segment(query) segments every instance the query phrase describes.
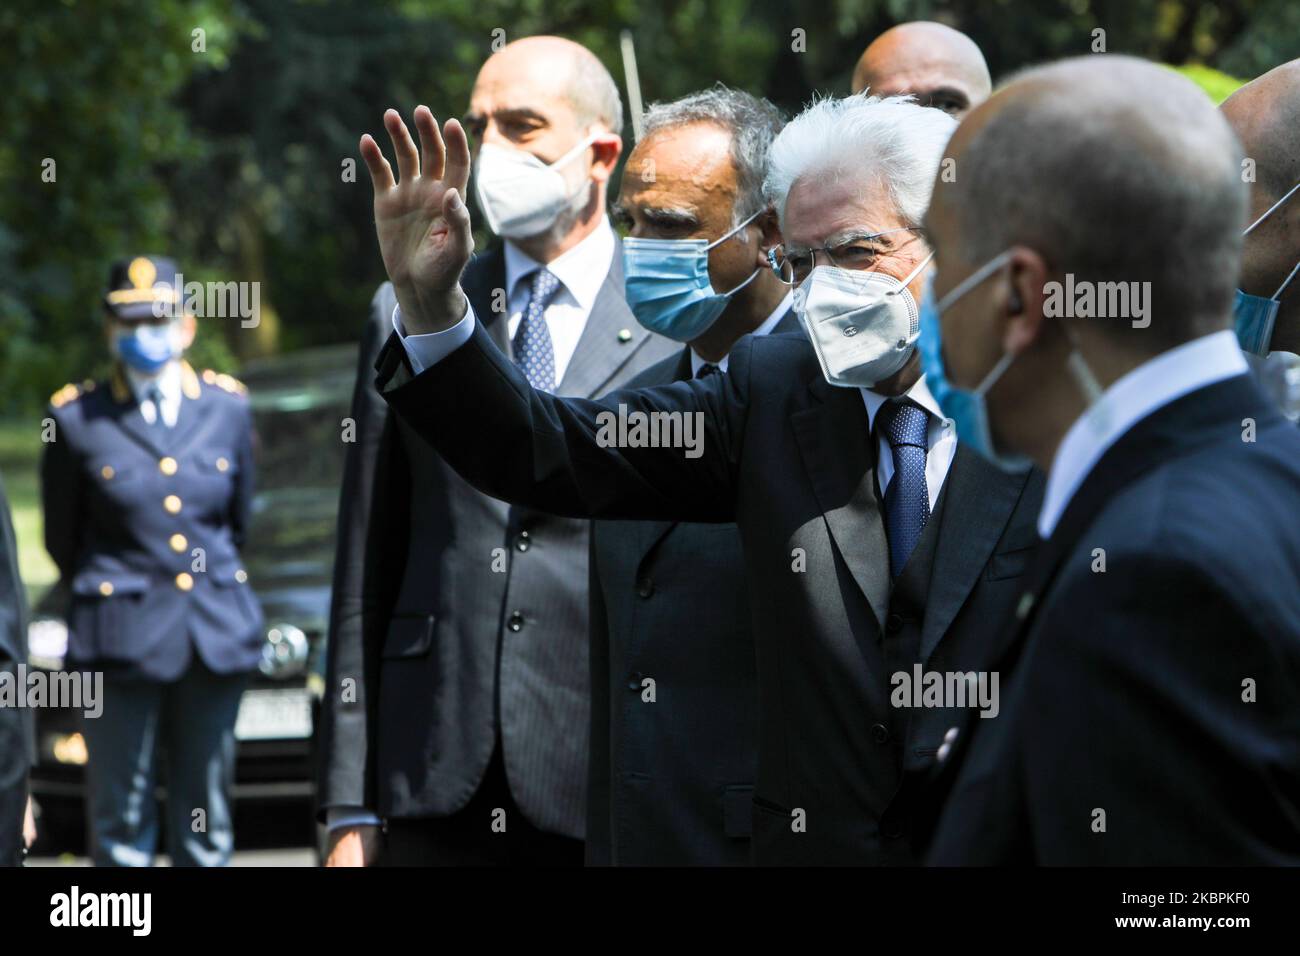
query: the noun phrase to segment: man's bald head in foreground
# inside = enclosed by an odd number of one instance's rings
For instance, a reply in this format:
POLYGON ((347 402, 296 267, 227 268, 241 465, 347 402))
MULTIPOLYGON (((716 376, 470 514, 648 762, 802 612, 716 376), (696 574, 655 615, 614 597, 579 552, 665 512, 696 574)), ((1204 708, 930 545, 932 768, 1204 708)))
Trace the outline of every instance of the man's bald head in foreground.
MULTIPOLYGON (((1241 141, 1246 157, 1253 161, 1255 181, 1251 188, 1250 223, 1256 220, 1300 182, 1300 59, 1281 65, 1242 87, 1223 103, 1221 110, 1241 141)), ((1242 265, 1240 287, 1244 292, 1270 298, 1300 261, 1300 194, 1295 194, 1246 238, 1242 265)), ((1294 279, 1283 294, 1271 345, 1272 349, 1300 353, 1300 278, 1294 279)))
POLYGON ((985 398, 997 445, 1028 455, 1043 468, 1049 467, 1060 439, 1101 389, 1157 355, 1198 337, 1229 328, 1247 200, 1238 141, 1216 107, 1191 81, 1165 68, 1131 57, 1093 54, 1023 72, 964 120, 948 145, 949 166, 937 180, 925 223, 936 252, 935 296, 939 300, 989 262, 998 264, 954 301, 947 302, 940 317, 945 365, 956 386, 974 389, 1006 355, 1012 359, 985 398), (1081 288, 1092 292, 1094 307, 1076 308, 1081 288))
POLYGON ((867 89, 875 96, 913 94, 921 105, 938 108, 959 119, 973 107, 987 100, 991 91, 991 80, 987 65, 977 45, 965 34, 937 22, 918 21, 898 25, 884 32, 869 45, 857 63, 852 80, 852 92, 857 93, 867 89))

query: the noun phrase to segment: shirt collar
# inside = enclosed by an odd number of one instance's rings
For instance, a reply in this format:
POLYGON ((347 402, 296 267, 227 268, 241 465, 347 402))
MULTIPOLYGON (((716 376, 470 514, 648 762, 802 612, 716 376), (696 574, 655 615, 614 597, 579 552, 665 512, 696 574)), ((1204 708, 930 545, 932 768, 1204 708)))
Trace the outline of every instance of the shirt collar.
MULTIPOLYGON (((615 236, 606 216, 602 218, 600 224, 586 237, 555 259, 545 265, 584 312, 590 311, 609 272, 615 250, 615 236)), ((512 293, 519 281, 525 279, 543 266, 523 251, 512 241, 506 240, 505 245, 506 287, 512 293)))
POLYGON ((1070 427, 1055 454, 1048 475, 1044 498, 1038 521, 1038 532, 1043 539, 1049 538, 1073 496, 1104 453, 1135 425, 1162 407, 1200 388, 1246 372, 1248 367, 1232 330, 1223 330, 1196 339, 1164 352, 1138 366, 1115 381, 1089 409, 1070 427))
MULTIPOLYGON (((790 308, 794 296, 791 290, 774 310, 751 334, 755 336, 761 336, 769 334, 775 327, 790 308)), ((728 365, 728 356, 724 356, 719 362, 708 363, 691 348, 690 355, 692 376, 698 375, 700 368, 707 363, 717 366, 719 370, 725 372, 728 365)))
POLYGON ((182 385, 181 364, 179 360, 173 360, 168 362, 156 376, 145 375, 127 366, 124 366, 129 383, 138 405, 149 398, 149 389, 156 384, 166 401, 171 402, 179 399, 182 385))
MULTIPOLYGON (((945 417, 929 389, 923 374, 899 399, 907 398, 938 420, 944 421, 945 417)), ((885 396, 866 388, 860 388, 861 393, 868 412, 869 430, 873 429, 877 413, 886 401, 891 400, 892 396, 885 396)))

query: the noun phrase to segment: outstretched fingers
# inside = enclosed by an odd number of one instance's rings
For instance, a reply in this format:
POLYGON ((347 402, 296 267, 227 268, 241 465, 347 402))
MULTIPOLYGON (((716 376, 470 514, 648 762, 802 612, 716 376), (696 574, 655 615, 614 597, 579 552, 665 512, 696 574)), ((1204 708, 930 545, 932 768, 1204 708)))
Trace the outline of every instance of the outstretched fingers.
POLYGON ((443 176, 447 186, 463 194, 467 186, 470 173, 471 161, 468 141, 465 131, 457 119, 449 119, 444 126, 443 137, 445 144, 445 169, 443 176))
POLYGON ((420 175, 420 157, 413 140, 405 124, 396 110, 388 109, 384 116, 384 125, 389 134, 397 160, 400 181, 404 182, 412 180, 420 175))
POLYGON ((371 177, 373 190, 378 193, 391 189, 395 186, 395 182, 390 165, 383 155, 379 146, 370 134, 363 134, 360 143, 360 151, 371 177))
POLYGON ((421 105, 416 108, 414 115, 414 121, 420 140, 420 147, 423 154, 423 175, 435 180, 442 180, 444 171, 445 148, 432 112, 425 106, 421 105))

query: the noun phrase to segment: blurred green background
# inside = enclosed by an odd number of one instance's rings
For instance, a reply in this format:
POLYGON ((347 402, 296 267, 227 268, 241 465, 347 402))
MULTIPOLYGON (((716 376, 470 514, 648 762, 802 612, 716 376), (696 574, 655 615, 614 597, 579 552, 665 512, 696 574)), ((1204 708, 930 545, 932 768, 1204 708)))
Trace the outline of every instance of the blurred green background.
POLYGON ((343 0, 5 0, 0 21, 0 406, 0 469, 14 503, 25 577, 38 587, 54 577, 42 548, 34 472, 42 405, 65 382, 103 374, 106 355, 99 329, 99 302, 109 261, 142 251, 173 255, 188 279, 261 283, 261 324, 255 330, 216 320, 201 328, 194 362, 233 372, 249 357, 356 338, 382 269, 372 232, 370 186, 355 149, 360 132, 379 130, 382 109, 427 103, 439 117, 459 114, 494 39, 558 32, 592 48, 623 86, 618 34, 633 31, 645 101, 670 99, 718 80, 765 95, 790 111, 818 92, 846 93, 854 61, 871 37, 901 21, 935 18, 965 31, 983 48, 995 78, 1034 62, 1091 51, 1096 28, 1104 30, 1107 51, 1137 54, 1184 69, 1215 99, 1300 52, 1300 5, 1293 0, 953 0, 826 0, 816 4, 767 0, 343 0), (348 158, 361 167, 351 183, 341 173, 348 158), (41 180, 49 159, 55 162, 56 182, 41 180))

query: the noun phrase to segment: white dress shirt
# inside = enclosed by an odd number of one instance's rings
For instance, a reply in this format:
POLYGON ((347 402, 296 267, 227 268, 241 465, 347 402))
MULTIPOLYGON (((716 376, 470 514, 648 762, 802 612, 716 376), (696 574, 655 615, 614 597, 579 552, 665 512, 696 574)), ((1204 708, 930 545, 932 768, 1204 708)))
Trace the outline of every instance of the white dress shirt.
POLYGON ((1207 335, 1169 350, 1145 362, 1115 381, 1067 432, 1055 454, 1047 478, 1045 493, 1038 521, 1038 533, 1044 539, 1049 538, 1074 495, 1105 452, 1138 423, 1166 405, 1198 389, 1249 371, 1233 331, 1225 330, 1207 335))
MULTIPOLYGON (((600 290, 609 272, 616 249, 615 238, 607 219, 603 219, 594 231, 545 267, 560 281, 560 287, 544 312, 553 345, 557 385, 562 381, 600 290)), ((394 308, 393 325, 401 337, 414 372, 418 373, 433 365, 469 340, 474 328, 474 312, 467 302, 466 315, 458 324, 442 332, 407 336, 400 322, 400 309, 394 308)), ((509 337, 513 341, 530 296, 532 275, 542 266, 510 241, 506 241, 504 250, 505 260, 509 337)))
MULTIPOLYGON (((945 417, 926 385, 925 379, 922 375, 904 395, 928 413, 926 479, 931 511, 933 511, 955 454, 957 445, 956 431, 952 421, 945 417)), ((880 494, 883 496, 893 476, 894 468, 892 447, 883 430, 877 434, 877 475, 880 494)), ((863 387, 861 393, 868 412, 869 430, 873 431, 877 414, 888 398, 863 387)))
POLYGON ((151 387, 156 384, 162 396, 161 411, 163 421, 169 427, 174 427, 178 419, 182 396, 182 379, 180 361, 169 361, 156 376, 149 376, 124 366, 137 403, 146 422, 152 425, 156 422, 159 412, 149 394, 151 387))
MULTIPOLYGON (((790 308, 793 297, 793 291, 790 291, 783 299, 774 311, 751 334, 755 336, 768 335, 790 308)), ((709 362, 701 357, 692 349, 690 353, 692 376, 697 376, 701 367, 706 364, 714 364, 722 373, 727 370, 729 356, 724 356, 719 362, 709 362)))

